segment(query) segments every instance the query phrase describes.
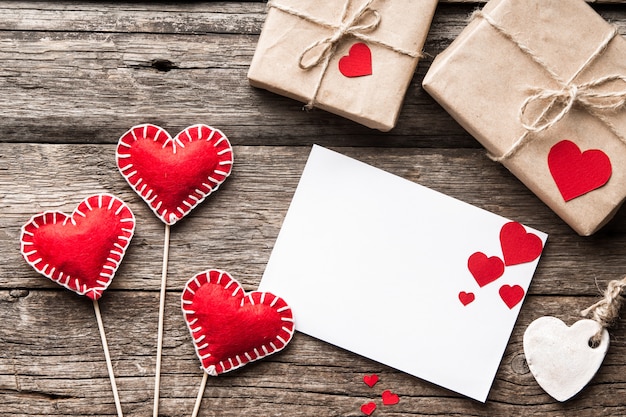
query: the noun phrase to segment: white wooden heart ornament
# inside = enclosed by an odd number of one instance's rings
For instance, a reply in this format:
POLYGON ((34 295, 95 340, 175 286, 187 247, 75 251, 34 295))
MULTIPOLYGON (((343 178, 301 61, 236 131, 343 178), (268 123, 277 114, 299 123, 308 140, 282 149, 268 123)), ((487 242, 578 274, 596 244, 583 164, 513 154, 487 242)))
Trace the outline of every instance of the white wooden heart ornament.
POLYGON ((597 347, 591 347, 589 341, 602 327, 596 320, 582 319, 569 327, 558 318, 547 316, 536 319, 530 324, 526 330, 523 339, 523 346, 527 362, 531 372, 540 386, 551 396, 561 402, 568 400, 582 390, 593 377, 601 365, 603 361, 609 346, 609 332, 603 328, 601 340, 597 347))

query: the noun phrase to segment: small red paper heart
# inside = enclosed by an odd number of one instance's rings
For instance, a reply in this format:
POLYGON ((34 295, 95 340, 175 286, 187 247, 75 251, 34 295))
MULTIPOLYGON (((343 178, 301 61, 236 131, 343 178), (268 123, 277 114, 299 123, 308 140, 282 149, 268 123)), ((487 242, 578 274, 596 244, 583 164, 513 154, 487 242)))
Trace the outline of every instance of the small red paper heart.
POLYGON ((362 413, 368 416, 370 416, 376 409, 377 408, 375 403, 373 402, 369 402, 364 404, 360 407, 362 413))
POLYGON ((508 266, 531 262, 541 255, 543 247, 543 243, 539 237, 535 234, 526 232, 524 226, 516 222, 508 222, 501 228, 500 235, 501 246, 505 265, 508 266))
POLYGON ((517 305, 523 298, 525 293, 522 287, 518 285, 508 286, 510 285, 503 285, 499 290, 500 296, 507 306, 511 309, 517 305))
POLYGON ((471 273, 480 287, 482 287, 494 281, 503 275, 504 271, 504 263, 498 256, 487 257, 483 252, 476 252, 470 256, 468 260, 468 268, 471 273))
POLYGON ((548 166, 554 180, 561 194, 565 201, 569 201, 605 185, 611 176, 612 172, 612 166, 609 158, 603 151, 595 149, 587 150, 581 153, 579 147, 574 143, 568 140, 563 140, 554 145, 551 149, 548 155, 548 166))
POLYGON ((459 299, 461 303, 465 306, 466 306, 471 303, 475 300, 475 296, 474 293, 470 292, 461 291, 458 296, 459 299))
POLYGON ((110 283, 122 260, 134 233, 135 219, 131 210, 124 202, 109 194, 99 194, 88 197, 81 202, 70 216, 62 212, 50 211, 34 216, 22 227, 21 240, 21 252, 24 258, 35 270, 59 284, 79 294, 94 300, 99 299, 110 283))
POLYGON ((291 309, 283 299, 268 292, 255 292, 245 293, 240 284, 224 271, 212 269, 196 275, 186 283, 181 299, 183 314, 191 334, 196 351, 203 368, 209 375, 214 376, 233 370, 285 348, 293 336, 294 328, 294 321, 291 309))
POLYGON ((365 375, 363 378, 363 382, 371 388, 372 387, 379 381, 379 379, 378 375, 374 374, 370 375, 365 375))
POLYGON ((133 189, 137 192, 164 223, 172 225, 181 219, 219 187, 231 172, 233 161, 233 152, 229 142, 222 132, 209 126, 200 124, 188 127, 173 138, 162 128, 149 124, 132 127, 119 140, 116 152, 116 160, 119 170, 133 189))
POLYGON ((399 403, 399 397, 397 394, 393 393, 389 390, 385 390, 382 394, 382 400, 384 405, 394 405, 399 403))
POLYGON ((344 76, 352 78, 370 75, 372 74, 372 58, 370 49, 365 43, 356 43, 349 49, 349 54, 340 58, 338 65, 340 71, 344 76))

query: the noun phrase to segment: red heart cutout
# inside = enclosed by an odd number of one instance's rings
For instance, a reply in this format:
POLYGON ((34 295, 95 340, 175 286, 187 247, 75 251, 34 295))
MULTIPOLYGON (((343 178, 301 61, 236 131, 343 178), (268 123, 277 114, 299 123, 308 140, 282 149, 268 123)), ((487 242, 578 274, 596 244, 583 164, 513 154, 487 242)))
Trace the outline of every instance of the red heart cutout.
POLYGON ((500 296, 507 306, 511 309, 519 303, 524 297, 525 293, 522 287, 518 285, 508 286, 510 285, 503 285, 499 290, 500 296))
POLYGON ((526 232, 524 226, 517 222, 508 222, 501 228, 500 237, 501 246, 505 265, 508 266, 531 262, 541 255, 543 247, 543 243, 539 237, 535 234, 526 232))
POLYGON ((363 382, 371 388, 372 387, 379 381, 379 379, 378 375, 374 374, 370 375, 365 375, 363 378, 363 382))
POLYGON ((376 409, 377 408, 375 403, 373 402, 369 402, 364 404, 360 407, 362 413, 368 416, 370 416, 376 409))
POLYGON ((471 303, 475 300, 475 296, 474 293, 470 292, 461 291, 458 296, 459 299, 461 303, 465 306, 466 306, 471 303))
POLYGON ((85 295, 91 299, 96 300, 102 296, 103 292, 109 285, 122 260, 134 233, 135 219, 131 210, 124 202, 109 194, 99 194, 88 197, 80 203, 70 216, 58 211, 47 211, 32 217, 22 228, 21 237, 21 252, 24 258, 35 270, 59 284, 81 295, 85 295))
POLYGON ((214 376, 233 370, 283 349, 292 338, 294 330, 294 321, 291 309, 283 299, 270 293, 260 292, 245 293, 240 284, 224 271, 212 269, 196 275, 186 283, 181 299, 183 314, 191 334, 197 354, 202 364, 202 368, 210 375, 214 376))
POLYGON ((468 262, 468 268, 471 273, 480 287, 482 287, 494 281, 504 274, 504 263, 498 256, 487 257, 483 252, 476 252, 469 257, 468 262))
POLYGON ((384 405, 394 405, 399 403, 399 397, 397 394, 393 393, 389 390, 385 390, 382 394, 382 400, 384 405))
POLYGON ((363 43, 356 43, 349 49, 349 54, 340 58, 338 65, 339 66, 339 70, 344 76, 352 78, 370 75, 372 74, 372 59, 370 47, 363 43))
POLYGON ((180 220, 208 196, 215 191, 231 172, 233 161, 233 151, 227 138, 219 130, 200 124, 188 127, 173 138, 162 128, 149 124, 143 124, 132 128, 119 139, 116 154, 118 168, 129 184, 144 200, 164 223, 171 225, 180 220))
POLYGON ((598 188, 606 184, 611 176, 612 172, 612 166, 609 158, 603 151, 595 149, 587 150, 581 153, 579 147, 574 143, 568 140, 563 140, 554 145, 551 149, 548 155, 548 166, 554 180, 559 190, 565 201, 569 201, 598 188))

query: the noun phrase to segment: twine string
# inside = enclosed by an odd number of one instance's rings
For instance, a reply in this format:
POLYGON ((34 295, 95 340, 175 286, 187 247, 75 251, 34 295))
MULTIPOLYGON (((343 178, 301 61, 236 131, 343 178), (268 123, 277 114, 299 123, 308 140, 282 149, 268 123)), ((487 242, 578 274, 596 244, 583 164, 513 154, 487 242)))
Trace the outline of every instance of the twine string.
POLYGON ((381 19, 380 13, 370 7, 375 0, 368 0, 360 6, 352 16, 347 16, 351 0, 346 0, 343 7, 339 24, 328 22, 320 18, 271 0, 267 3, 269 8, 274 8, 288 14, 323 27, 333 31, 331 35, 312 43, 303 50, 298 57, 298 65, 303 70, 309 70, 321 65, 321 73, 309 102, 304 106, 308 111, 314 107, 324 77, 326 73, 331 59, 335 53, 339 42, 349 35, 364 42, 381 46, 401 54, 414 58, 421 58, 421 54, 395 46, 369 36, 368 33, 375 31, 379 26, 381 19))
POLYGON ((596 49, 568 80, 563 79, 529 47, 520 41, 506 28, 498 23, 489 15, 478 10, 472 14, 472 19, 482 18, 499 33, 514 44, 528 57, 537 64, 556 82, 560 85, 560 89, 540 88, 534 88, 530 90, 531 95, 525 99, 520 108, 517 118, 526 131, 502 156, 488 155, 493 161, 500 162, 507 160, 514 156, 526 145, 537 136, 531 133, 539 133, 552 127, 566 116, 575 105, 582 107, 590 114, 600 120, 620 141, 626 145, 626 139, 605 115, 606 112, 616 111, 624 107, 626 103, 626 77, 618 74, 605 76, 582 84, 574 84, 575 80, 580 74, 591 66, 594 61, 604 53, 610 43, 618 34, 617 28, 613 28, 602 41, 596 49), (539 103, 542 110, 537 118, 533 121, 529 120, 528 111, 531 105, 539 103), (609 87, 616 83, 624 84, 623 90, 605 91, 601 87, 609 87))
POLYGON ((601 328, 589 341, 595 346, 599 344, 604 330, 612 326, 619 318, 619 314, 622 306, 625 300, 626 290, 626 276, 620 280, 616 280, 610 281, 605 291, 602 299, 581 312, 582 316, 591 318, 600 324, 601 328))

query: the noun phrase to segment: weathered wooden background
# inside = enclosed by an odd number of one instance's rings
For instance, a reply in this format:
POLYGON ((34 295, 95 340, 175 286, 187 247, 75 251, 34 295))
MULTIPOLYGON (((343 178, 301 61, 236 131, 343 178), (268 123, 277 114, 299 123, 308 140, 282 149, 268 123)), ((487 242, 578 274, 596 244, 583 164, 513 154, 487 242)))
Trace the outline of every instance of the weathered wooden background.
MULTIPOLYGON (((378 408, 374 416, 575 416, 626 415, 626 325, 619 323, 611 332, 611 348, 597 376, 578 397, 561 405, 541 390, 525 365, 521 340, 526 326, 540 315, 554 315, 571 324, 579 318, 579 311, 595 302, 608 282, 626 273, 626 212, 622 209, 608 226, 592 237, 579 237, 504 168, 490 161, 479 144, 460 127, 419 87, 431 61, 461 32, 468 16, 480 3, 446 2, 439 5, 425 48, 428 57, 421 62, 410 86, 398 125, 390 134, 373 131, 322 111, 302 112, 300 103, 248 86, 246 74, 266 12, 261 2, 5 1, 0 3, 0 243, 3 258, 0 267, 0 416, 111 416, 116 414, 91 302, 58 287, 32 270, 19 254, 19 229, 32 215, 48 208, 70 212, 80 200, 92 193, 110 192, 127 201, 138 219, 137 233, 110 289, 100 301, 124 413, 128 416, 152 416, 157 316, 164 227, 117 173, 113 150, 120 135, 133 125, 150 121, 174 133, 199 121, 221 128, 235 145, 235 169, 223 188, 172 230, 165 326, 161 416, 190 416, 202 374, 179 308, 179 296, 186 279, 210 266, 226 269, 249 290, 256 289, 312 144, 318 143, 444 193, 547 232, 551 236, 485 405, 300 334, 283 353, 230 374, 208 380, 200 416, 360 416, 359 405, 376 399, 383 388, 400 394, 400 405, 378 408), (378 372, 382 381, 372 390, 362 383, 363 374, 378 372)), ((592 6, 626 35, 626 6, 605 3, 592 6)), ((426 337, 423 343, 439 343, 426 337)))

